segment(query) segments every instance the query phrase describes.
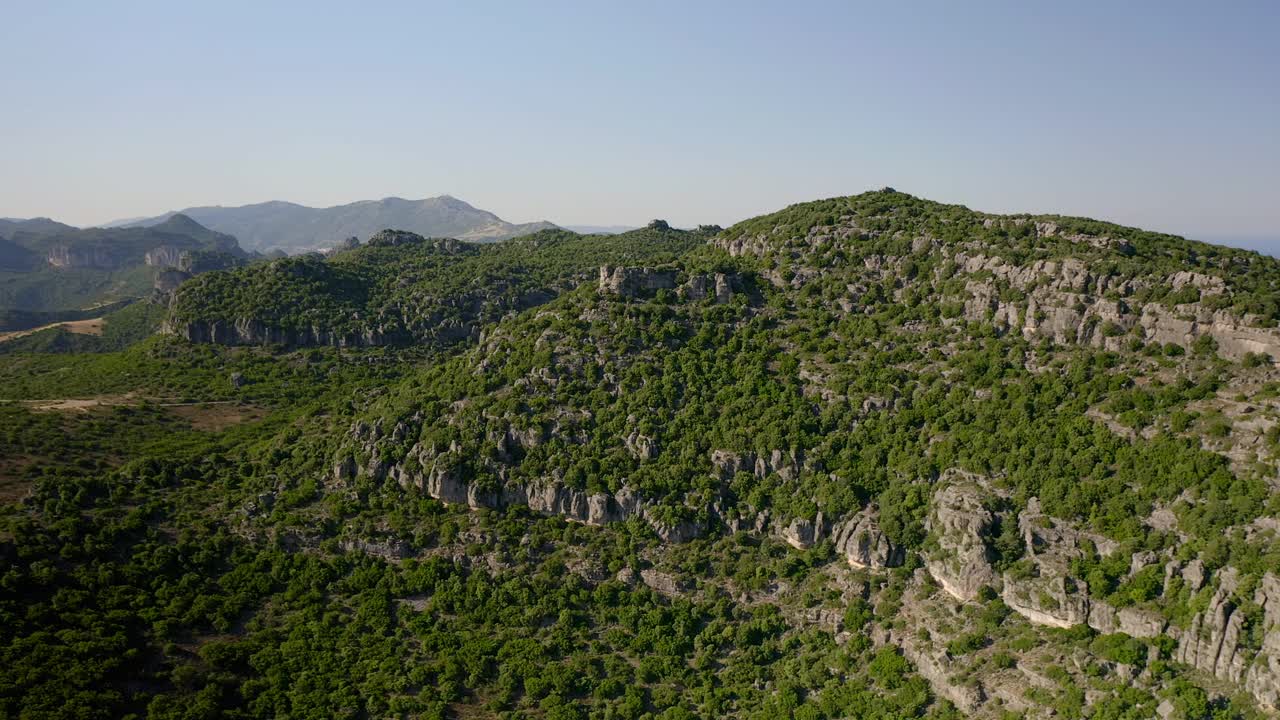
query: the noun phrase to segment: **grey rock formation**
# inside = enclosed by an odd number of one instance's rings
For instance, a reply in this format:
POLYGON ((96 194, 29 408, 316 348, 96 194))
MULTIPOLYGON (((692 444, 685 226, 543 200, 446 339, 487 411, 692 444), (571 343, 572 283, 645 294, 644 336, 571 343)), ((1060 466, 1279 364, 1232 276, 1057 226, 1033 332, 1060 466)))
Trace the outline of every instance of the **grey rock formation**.
POLYGON ((170 245, 161 245, 145 252, 144 257, 144 263, 148 266, 177 268, 182 266, 184 257, 188 254, 185 250, 170 245))
POLYGON ((905 561, 905 549, 892 543, 880 528, 877 514, 870 508, 866 508, 860 513, 836 525, 832 532, 832 540, 836 550, 842 554, 851 566, 878 568, 901 566, 905 561))
POLYGON ((166 268, 159 271, 156 276, 153 286, 155 290, 163 295, 167 295, 173 293, 180 285, 191 277, 189 273, 179 270, 171 268, 166 268))
POLYGON ((676 271, 672 269, 638 268, 604 266, 600 267, 598 287, 601 293, 617 295, 623 297, 639 297, 663 289, 674 289, 676 285, 676 271))
POLYGON ((624 443, 627 448, 638 460, 645 461, 654 459, 658 456, 659 448, 657 441, 650 437, 639 433, 639 431, 633 431, 624 438, 624 443))
POLYGON ((714 475, 725 481, 731 480, 736 473, 743 472, 753 474, 760 479, 774 473, 784 480, 793 480, 798 478, 803 465, 803 454, 794 450, 786 451, 775 449, 765 455, 752 452, 738 452, 726 450, 716 450, 711 453, 711 461, 714 475))
POLYGON ((639 575, 642 582, 656 592, 669 596, 678 596, 688 589, 686 584, 672 575, 651 568, 640 571, 639 575))
POLYGON ((1270 710, 1280 709, 1280 577, 1273 573, 1265 573, 1250 599, 1261 609, 1262 643, 1256 651, 1241 644, 1246 620, 1238 605, 1239 575, 1232 567, 1216 573, 1217 586, 1206 609, 1194 617, 1189 628, 1180 637, 1174 659, 1242 687, 1263 707, 1270 710))
POLYGON ((718 304, 722 304, 730 302, 736 292, 740 291, 742 284, 741 276, 735 274, 715 273, 711 275, 703 274, 694 274, 677 290, 684 299, 697 302, 711 298, 718 304))
POLYGON ((986 542, 996 518, 985 507, 986 494, 976 484, 962 480, 953 484, 949 484, 934 494, 927 525, 937 539, 939 549, 925 558, 925 565, 932 577, 952 596, 962 601, 973 601, 983 586, 995 587, 999 582, 992 563, 993 555, 986 542))
MULTIPOLYGON (((1074 527, 1056 520, 1041 512, 1038 502, 1032 501, 1019 517, 1019 526, 1026 548, 1026 560, 1033 565, 1032 577, 1016 577, 1011 573, 1005 573, 1003 599, 1010 608, 1035 623, 1064 628, 1089 623, 1091 609, 1086 583, 1071 575, 1071 562, 1083 556, 1080 542, 1083 537, 1074 527)), ((1110 608, 1098 608, 1094 621, 1107 632, 1118 626, 1118 620, 1110 608)))
POLYGON ((81 246, 59 245, 49 249, 46 255, 46 262, 55 267, 67 269, 72 268, 113 269, 120 267, 120 259, 108 248, 100 246, 81 246))
POLYGON ((835 550, 843 556, 852 568, 883 568, 901 566, 905 560, 905 549, 894 544, 880 528, 875 508, 867 507, 858 513, 839 521, 833 521, 819 511, 814 519, 796 518, 778 532, 779 536, 793 547, 804 549, 830 539, 835 550))
POLYGON ((232 322, 214 321, 200 321, 165 325, 161 331, 182 337, 189 341, 199 343, 211 343, 234 346, 253 345, 280 345, 291 347, 331 346, 336 347, 370 347, 402 344, 407 342, 406 335, 398 331, 365 330, 361 331, 339 332, 323 327, 284 328, 272 326, 257 320, 242 318, 232 322))

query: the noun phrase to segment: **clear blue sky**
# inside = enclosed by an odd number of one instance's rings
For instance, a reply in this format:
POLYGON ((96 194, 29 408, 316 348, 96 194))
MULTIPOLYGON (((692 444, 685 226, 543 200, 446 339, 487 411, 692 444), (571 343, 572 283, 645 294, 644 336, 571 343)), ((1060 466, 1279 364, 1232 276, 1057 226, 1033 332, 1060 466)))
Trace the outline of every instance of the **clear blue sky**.
POLYGON ((81 225, 198 204, 241 204, 277 198, 321 206, 390 195, 419 198, 448 192, 517 222, 543 218, 562 223, 637 224, 658 216, 683 225, 734 221, 800 201, 891 185, 914 194, 991 211, 1052 211, 1093 216, 1209 239, 1276 238, 1280 250, 1280 2, 551 2, 363 3, 345 2, 0 2, 0 216, 50 216, 81 225))

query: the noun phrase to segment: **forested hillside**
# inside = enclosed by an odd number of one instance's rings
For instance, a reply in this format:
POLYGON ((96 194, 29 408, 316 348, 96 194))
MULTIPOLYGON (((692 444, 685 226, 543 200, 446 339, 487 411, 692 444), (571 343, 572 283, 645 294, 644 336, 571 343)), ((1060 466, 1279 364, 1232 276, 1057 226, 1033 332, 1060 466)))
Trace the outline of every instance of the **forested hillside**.
POLYGON ((988 215, 887 190, 798 205, 724 229, 675 230, 663 223, 609 237, 550 230, 489 246, 387 231, 329 257, 292 258, 198 275, 163 302, 163 332, 139 341, 122 319, 119 344, 70 353, 32 343, 0 354, 0 498, 0 653, 0 715, 75 716, 695 718, 1273 718, 1280 702, 1280 268, 1268 257, 1074 217, 988 215))
POLYGON ((78 229, 48 220, 31 220, 0 226, 0 237, 6 228, 10 234, 0 239, 0 330, 16 330, 74 317, 94 308, 147 296, 155 286, 158 277, 165 269, 180 269, 185 272, 231 267, 247 259, 234 237, 209 230, 184 215, 175 215, 162 223, 146 228, 98 228, 78 229))

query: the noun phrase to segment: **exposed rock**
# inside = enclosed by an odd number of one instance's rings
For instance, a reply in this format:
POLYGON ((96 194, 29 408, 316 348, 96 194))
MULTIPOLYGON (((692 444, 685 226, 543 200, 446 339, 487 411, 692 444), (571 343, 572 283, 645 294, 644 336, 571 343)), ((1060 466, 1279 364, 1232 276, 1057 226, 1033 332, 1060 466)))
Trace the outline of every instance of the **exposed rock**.
POLYGON ((723 304, 731 301, 738 283, 736 276, 731 276, 721 273, 716 273, 714 277, 714 289, 715 299, 718 304, 723 304))
POLYGON ((676 285, 676 271, 671 269, 637 268, 602 266, 599 272, 599 292, 626 297, 639 297, 661 289, 674 289, 676 285))
POLYGON ((121 266, 121 259, 109 248, 101 246, 81 246, 60 245, 50 248, 46 254, 46 260, 49 264, 59 268, 77 268, 114 269, 121 266))
POLYGON ((233 346, 252 345, 282 345, 288 347, 307 347, 322 346, 345 347, 369 347, 404 344, 408 339, 403 333, 374 330, 339 332, 323 327, 284 328, 271 326, 260 321, 242 318, 233 322, 213 321, 198 321, 164 326, 163 331, 180 336, 192 342, 217 344, 233 346))
POLYGON ((1262 608, 1265 633, 1261 648, 1245 675, 1245 688, 1261 706, 1273 711, 1280 710, 1280 577, 1268 572, 1263 578, 1255 592, 1254 602, 1262 608))
POLYGON ((683 593, 687 589, 687 585, 674 576, 654 569, 646 569, 641 571, 639 575, 643 583, 655 591, 668 596, 675 596, 683 593))
POLYGON ((189 273, 179 270, 171 268, 166 268, 159 271, 156 276, 153 286, 156 291, 163 294, 168 294, 172 293, 184 282, 192 277, 189 273))
MULTIPOLYGON (((1086 583, 1071 576, 1071 562, 1083 556, 1080 544, 1082 536, 1077 530, 1040 512, 1039 503, 1032 501, 1019 517, 1019 529, 1023 536, 1027 555, 1025 562, 1030 562, 1034 570, 1031 577, 1016 577, 1011 573, 1005 573, 1003 599, 1009 607, 1033 622, 1063 628, 1089 623, 1091 610, 1086 583)), ((1094 613, 1096 623, 1106 631, 1112 631, 1118 621, 1103 607, 1094 613)))
POLYGON ((409 557, 412 553, 411 548, 407 542, 399 540, 344 539, 339 544, 342 550, 349 552, 360 552, 365 554, 392 560, 409 557))
POLYGON ((641 434, 637 431, 634 431, 624 439, 624 443, 628 450, 639 460, 643 461, 655 459, 658 455, 659 451, 659 447, 656 441, 652 438, 641 434))
POLYGON ((914 633, 895 630, 886 631, 877 626, 872 629, 872 640, 878 644, 892 644, 898 646, 905 657, 915 665, 917 673, 929 683, 935 693, 951 702, 965 714, 971 715, 977 711, 986 698, 981 685, 959 685, 954 679, 953 661, 943 648, 933 648, 914 633))
POLYGON ((836 550, 842 554, 851 566, 879 568, 901 566, 905 561, 905 549, 892 543, 879 527, 877 515, 873 509, 867 508, 860 513, 835 526, 832 532, 832 539, 836 550))
POLYGON ((144 252, 144 263, 148 266, 177 268, 181 266, 184 258, 187 254, 183 249, 172 246, 162 245, 144 252))
POLYGON ((960 482, 945 487, 934 494, 927 525, 938 541, 938 550, 925 557, 925 565, 932 577, 953 597, 965 602, 975 600, 980 589, 985 586, 996 587, 998 579, 992 565, 993 555, 986 541, 996 518, 984 507, 985 495, 975 484, 960 482))
POLYGON ((1174 290, 1179 290, 1188 286, 1195 287, 1212 294, 1221 294, 1227 291, 1223 278, 1190 271, 1180 271, 1168 277, 1168 281, 1174 290))
POLYGON ((1234 569, 1229 568, 1217 573, 1218 587, 1205 610, 1194 617, 1188 630, 1181 635, 1175 657, 1178 661, 1205 671, 1227 681, 1237 683, 1241 681, 1244 669, 1244 661, 1238 644, 1243 618, 1242 614, 1238 613, 1232 599, 1238 584, 1238 575, 1234 569))
POLYGON ((1202 561, 1197 557, 1188 563, 1181 573, 1182 579, 1192 591, 1198 591, 1204 584, 1206 580, 1206 572, 1202 561))
POLYGON ((798 549, 803 549, 811 547, 821 541, 828 531, 824 519, 823 513, 819 512, 814 520, 799 518, 794 519, 780 534, 787 543, 798 549))
POLYGON ((1117 614, 1119 632, 1138 638, 1153 638, 1159 636, 1164 630, 1166 624, 1163 616, 1157 611, 1151 609, 1135 607, 1128 607, 1120 610, 1117 614))
POLYGON ((792 450, 785 452, 776 448, 767 455, 758 455, 752 452, 737 452, 726 450, 714 450, 711 454, 711 461, 714 475, 725 481, 731 480, 738 472, 750 473, 762 479, 773 473, 785 480, 794 480, 799 477, 803 459, 802 454, 792 450))
POLYGON ((678 292, 681 297, 691 301, 701 301, 712 297, 717 304, 729 303, 741 286, 741 277, 735 274, 716 273, 712 275, 700 274, 693 274, 687 282, 680 286, 678 292))

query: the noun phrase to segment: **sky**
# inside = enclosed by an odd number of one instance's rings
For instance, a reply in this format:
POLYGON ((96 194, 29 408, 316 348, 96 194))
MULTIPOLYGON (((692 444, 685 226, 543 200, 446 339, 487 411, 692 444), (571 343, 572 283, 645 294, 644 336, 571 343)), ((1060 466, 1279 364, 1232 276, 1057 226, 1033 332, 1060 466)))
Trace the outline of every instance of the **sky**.
POLYGON ((197 205, 236 205, 278 199, 319 206, 392 196, 418 198, 448 193, 516 222, 546 219, 563 224, 730 223, 798 202, 886 187, 990 212, 1058 212, 1280 252, 1280 2, 802 2, 699 1, 491 2, 80 2, 0 0, 0 217, 48 216, 81 226, 197 205))

